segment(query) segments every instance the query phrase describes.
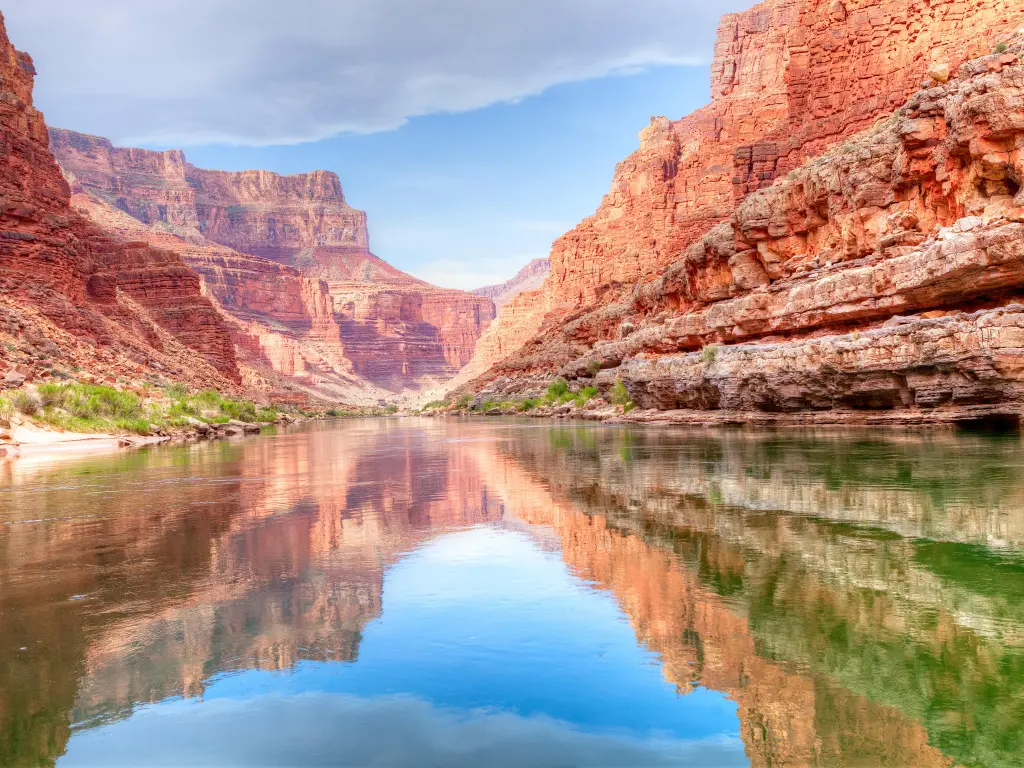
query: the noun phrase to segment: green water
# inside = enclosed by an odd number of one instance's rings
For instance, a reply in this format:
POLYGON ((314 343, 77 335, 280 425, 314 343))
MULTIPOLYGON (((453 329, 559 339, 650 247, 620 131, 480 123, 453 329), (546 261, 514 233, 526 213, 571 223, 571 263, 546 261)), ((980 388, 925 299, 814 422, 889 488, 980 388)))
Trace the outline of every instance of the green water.
POLYGON ((1024 445, 1017 436, 680 430, 566 425, 530 421, 394 419, 335 423, 242 440, 58 462, 24 461, 0 465, 0 762, 7 764, 678 765, 1024 765, 1024 445))

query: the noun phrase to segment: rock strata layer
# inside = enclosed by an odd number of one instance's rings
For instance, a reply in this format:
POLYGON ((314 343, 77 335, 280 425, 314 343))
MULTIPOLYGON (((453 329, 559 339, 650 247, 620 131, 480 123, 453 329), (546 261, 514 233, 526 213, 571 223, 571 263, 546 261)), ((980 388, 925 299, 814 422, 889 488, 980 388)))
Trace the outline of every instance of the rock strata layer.
POLYGON ((70 208, 70 192, 50 151, 43 115, 31 103, 35 71, 30 56, 13 49, 0 17, 0 332, 6 339, 0 361, 32 370, 47 370, 57 364, 84 368, 110 376, 140 376, 161 373, 206 386, 234 387, 240 379, 228 329, 209 300, 202 295, 198 276, 174 252, 111 238, 70 208))
POLYGON ((337 175, 322 171, 286 177, 264 171, 232 173, 195 168, 176 150, 161 152, 113 147, 108 140, 53 128, 51 135, 56 156, 76 192, 74 204, 105 228, 125 237, 143 238, 179 252, 190 267, 202 277, 205 290, 226 316, 243 361, 247 382, 257 387, 287 390, 355 403, 374 402, 449 380, 470 360, 479 338, 495 316, 491 299, 429 285, 400 271, 370 253, 365 213, 347 205, 337 175))
POLYGON ((615 183, 598 214, 554 245, 551 276, 532 304, 519 309, 535 330, 525 344, 481 344, 480 353, 501 349, 473 370, 492 368, 469 387, 508 394, 556 373, 607 389, 620 379, 641 408, 662 411, 760 413, 921 411, 922 421, 947 419, 950 410, 1024 403, 1020 363, 1024 350, 1017 327, 1024 290, 1024 48, 1024 8, 1016 3, 910 3, 887 0, 825 4, 779 0, 723 20, 713 72, 714 103, 682 121, 655 120, 641 135, 641 150, 617 168, 615 183))

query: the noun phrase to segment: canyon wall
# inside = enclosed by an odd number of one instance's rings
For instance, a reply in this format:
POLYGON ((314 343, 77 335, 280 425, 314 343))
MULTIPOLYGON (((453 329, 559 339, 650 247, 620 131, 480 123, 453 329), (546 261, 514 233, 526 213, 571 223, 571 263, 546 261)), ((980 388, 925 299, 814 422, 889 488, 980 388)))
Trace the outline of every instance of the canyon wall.
POLYGON ((741 413, 825 413, 824 420, 860 419, 864 413, 906 411, 927 422, 952 409, 966 417, 1003 408, 1015 414, 1024 398, 1019 372, 1021 308, 1016 299, 1024 284, 1024 198, 1022 66, 1024 8, 1016 3, 811 2, 778 0, 723 20, 713 68, 713 103, 679 122, 657 119, 641 134, 641 150, 618 167, 612 192, 595 215, 555 245, 544 301, 533 312, 537 335, 473 384, 506 393, 538 386, 538 376, 559 374, 607 388, 621 379, 642 409, 715 412, 732 421, 741 413))
POLYGON ((23 374, 45 376, 55 365, 86 368, 89 372, 131 378, 164 374, 205 386, 233 387, 241 380, 228 329, 212 305, 200 292, 200 280, 174 252, 110 237, 71 209, 69 189, 50 151, 43 115, 31 104, 35 69, 29 56, 13 49, 0 18, 0 249, 0 331, 6 342, 0 352, 4 370, 15 365, 23 374))
POLYGON ((76 192, 75 205, 105 228, 123 237, 142 238, 178 251, 189 266, 203 278, 204 289, 227 317, 243 362, 247 382, 252 386, 356 403, 374 403, 448 381, 470 360, 478 339, 495 315, 490 299, 431 286, 396 269, 371 253, 365 214, 347 205, 337 175, 322 171, 286 177, 263 171, 227 172, 202 170, 188 163, 181 152, 115 148, 105 139, 53 128, 51 135, 56 156, 76 192))
POLYGON ((551 254, 552 277, 547 284, 555 306, 592 306, 605 292, 658 274, 713 225, 731 217, 737 201, 902 105, 927 79, 931 64, 945 65, 953 72, 967 59, 990 53, 997 39, 1024 24, 1024 10, 1016 0, 833 0, 769 0, 746 12, 722 18, 712 69, 712 103, 679 121, 657 118, 641 132, 641 148, 617 166, 611 190, 596 213, 556 243, 551 254))

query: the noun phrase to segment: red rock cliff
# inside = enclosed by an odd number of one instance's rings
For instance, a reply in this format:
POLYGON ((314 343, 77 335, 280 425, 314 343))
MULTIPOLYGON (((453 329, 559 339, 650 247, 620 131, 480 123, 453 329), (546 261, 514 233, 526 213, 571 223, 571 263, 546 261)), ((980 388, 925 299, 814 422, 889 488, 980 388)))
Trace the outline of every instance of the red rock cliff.
POLYGON ((641 132, 641 148, 616 167, 612 188, 596 214, 557 242, 551 254, 552 277, 547 283, 554 306, 591 306, 612 286, 653 277, 710 227, 730 217, 738 200, 846 137, 867 127, 874 119, 899 107, 927 78, 930 64, 942 63, 954 70, 967 59, 990 52, 996 38, 1024 24, 1024 7, 1015 0, 769 0, 746 12, 722 18, 712 70, 712 104, 678 121, 659 118, 641 132))
POLYGON ((1024 22, 1024 7, 1016 3, 820 3, 779 1, 724 19, 713 72, 715 101, 679 123, 658 119, 642 132, 642 149, 618 167, 612 191, 597 214, 556 244, 545 294, 547 314, 534 338, 482 379, 504 393, 535 387, 554 372, 606 386, 622 379, 643 408, 724 412, 723 418, 749 420, 751 413, 814 413, 817 420, 865 419, 865 413, 897 411, 921 421, 985 415, 1006 405, 1017 416, 1024 392, 1015 360, 1021 355, 1019 298, 1024 286, 1020 147, 1024 138, 1021 92, 1023 42, 1011 32, 1024 22))
POLYGON ((3 354, 8 362, 31 366, 40 359, 80 366, 100 373, 133 376, 159 370, 181 379, 209 385, 229 386, 240 377, 227 328, 209 301, 201 295, 199 279, 176 254, 135 243, 112 240, 69 207, 70 191, 49 149, 47 130, 42 114, 31 104, 34 69, 30 56, 13 49, 0 18, 0 286, 3 319, 0 331, 14 338, 3 354))
POLYGON ((141 231, 152 241, 172 243, 204 280, 207 291, 231 317, 242 322, 236 329, 236 343, 249 352, 255 369, 269 367, 292 386, 314 394, 360 402, 447 381, 470 360, 478 339, 495 315, 489 298, 433 287, 393 267, 370 253, 365 214, 347 205, 337 175, 323 171, 286 177, 264 171, 232 173, 199 169, 186 162, 182 152, 115 148, 105 139, 54 129, 51 134, 57 158, 80 194, 75 199, 94 219, 126 236, 141 231))

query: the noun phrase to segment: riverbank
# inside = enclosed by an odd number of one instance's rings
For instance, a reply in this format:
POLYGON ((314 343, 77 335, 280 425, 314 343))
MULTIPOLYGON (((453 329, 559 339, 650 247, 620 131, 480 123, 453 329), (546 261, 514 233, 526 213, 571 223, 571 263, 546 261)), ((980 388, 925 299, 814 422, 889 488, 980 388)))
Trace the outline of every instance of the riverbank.
POLYGON ((378 415, 378 409, 318 409, 288 408, 234 399, 213 390, 192 391, 179 384, 156 385, 63 380, 36 384, 21 382, 0 394, 0 458, 14 459, 29 456, 88 454, 126 448, 139 448, 166 443, 224 439, 260 433, 264 428, 320 419, 378 415))
POLYGON ((504 406, 487 409, 459 408, 426 410, 422 416, 439 417, 448 415, 485 417, 514 416, 538 419, 575 420, 612 424, 669 425, 704 427, 862 427, 904 429, 978 429, 1004 431, 1019 431, 1024 420, 1024 408, 1001 405, 981 405, 945 408, 890 411, 840 410, 783 413, 758 411, 718 410, 673 410, 663 411, 610 404, 602 400, 591 400, 581 405, 575 402, 530 408, 504 406))

